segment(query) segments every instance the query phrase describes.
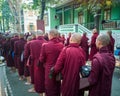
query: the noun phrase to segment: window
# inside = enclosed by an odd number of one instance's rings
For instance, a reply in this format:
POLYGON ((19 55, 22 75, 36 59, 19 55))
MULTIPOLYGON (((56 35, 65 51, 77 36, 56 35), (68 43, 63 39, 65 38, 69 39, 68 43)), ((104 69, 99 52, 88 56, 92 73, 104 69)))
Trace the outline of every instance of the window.
POLYGON ((110 16, 111 10, 109 9, 105 9, 104 14, 104 20, 110 20, 110 16))
POLYGON ((84 17, 83 19, 83 13, 81 11, 78 15, 78 23, 82 24, 83 22, 84 17))
POLYGON ((34 31, 35 29, 33 23, 30 23, 29 26, 29 31, 34 31))

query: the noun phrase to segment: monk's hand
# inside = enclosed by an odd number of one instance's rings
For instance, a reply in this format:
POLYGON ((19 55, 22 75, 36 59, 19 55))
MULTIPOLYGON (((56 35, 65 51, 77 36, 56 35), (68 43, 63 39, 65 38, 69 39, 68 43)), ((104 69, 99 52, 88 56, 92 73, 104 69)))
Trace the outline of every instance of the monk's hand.
POLYGON ((53 66, 50 70, 49 77, 51 80, 53 77, 54 71, 54 67, 53 66))

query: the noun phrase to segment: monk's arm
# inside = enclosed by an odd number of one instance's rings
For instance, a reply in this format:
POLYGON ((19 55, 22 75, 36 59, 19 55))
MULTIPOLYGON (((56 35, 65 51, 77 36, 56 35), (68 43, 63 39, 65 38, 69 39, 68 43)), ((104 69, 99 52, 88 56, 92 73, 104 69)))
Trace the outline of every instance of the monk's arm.
POLYGON ((27 43, 26 42, 24 49, 24 58, 27 59, 29 57, 30 53, 30 46, 29 45, 31 44, 27 43))
POLYGON ((63 69, 65 60, 65 52, 66 54, 65 50, 66 50, 64 47, 60 54, 54 67, 54 72, 57 73, 61 71, 63 69))
POLYGON ((97 82, 99 78, 100 70, 100 65, 97 59, 93 59, 91 68, 90 77, 89 75, 88 80, 90 84, 91 85, 95 85, 97 82))
POLYGON ((14 54, 17 55, 18 55, 17 52, 17 43, 15 41, 14 46, 14 54))
POLYGON ((46 58, 45 45, 43 43, 41 50, 39 60, 41 63, 45 63, 46 58))
POLYGON ((93 36, 91 40, 91 46, 95 46, 96 38, 93 36))

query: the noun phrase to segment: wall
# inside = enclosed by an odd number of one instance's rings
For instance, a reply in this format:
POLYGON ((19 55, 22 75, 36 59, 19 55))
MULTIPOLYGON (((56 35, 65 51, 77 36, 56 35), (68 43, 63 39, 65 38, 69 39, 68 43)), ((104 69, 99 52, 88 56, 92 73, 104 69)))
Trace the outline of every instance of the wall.
POLYGON ((71 10, 68 10, 64 12, 64 24, 70 24, 71 22, 71 10))
POLYGON ((112 7, 111 12, 111 20, 120 20, 120 6, 118 5, 119 6, 112 7))
POLYGON ((56 28, 54 27, 59 25, 59 18, 55 18, 56 13, 55 8, 50 8, 50 14, 49 12, 50 18, 49 22, 50 21, 49 25, 50 23, 50 28, 53 29, 51 28, 56 28))

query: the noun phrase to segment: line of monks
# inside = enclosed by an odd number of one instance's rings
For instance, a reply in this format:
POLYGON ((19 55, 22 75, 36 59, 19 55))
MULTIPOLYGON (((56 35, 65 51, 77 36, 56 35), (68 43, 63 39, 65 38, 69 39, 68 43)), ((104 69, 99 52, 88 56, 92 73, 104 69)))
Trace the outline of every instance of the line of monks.
POLYGON ((10 66, 12 70, 16 68, 19 76, 19 80, 24 80, 22 79, 27 78, 27 80, 26 84, 32 84, 34 88, 27 90, 30 92, 36 92, 40 94, 40 96, 43 96, 43 93, 45 93, 45 96, 84 96, 84 88, 80 88, 85 84, 81 84, 82 82, 86 84, 88 90, 89 88, 89 96, 110 96, 111 92, 111 89, 112 77, 115 64, 114 51, 114 45, 115 41, 113 37, 112 36, 112 32, 110 31, 107 32, 107 35, 98 35, 97 30, 95 29, 93 30, 93 34, 91 38, 91 42, 89 44, 88 42, 88 38, 86 32, 85 34, 84 32, 82 37, 79 33, 75 33, 71 34, 71 32, 66 40, 63 34, 61 37, 60 35, 56 29, 53 29, 48 32, 50 33, 44 35, 42 31, 40 30, 30 35, 24 35, 23 33, 17 34, 19 33, 14 33, 13 35, 9 35, 5 36, 0 35, 0 43, 2 51, 2 55, 5 57, 7 65, 9 68, 10 66), (82 79, 80 79, 79 72, 80 74, 80 69, 88 60, 92 61, 91 66, 91 72, 89 77, 82 79), (89 53, 89 46, 90 48, 90 56, 89 53), (62 81, 61 83, 61 79, 62 77, 62 81), (80 80, 85 80, 83 81, 80 80))

